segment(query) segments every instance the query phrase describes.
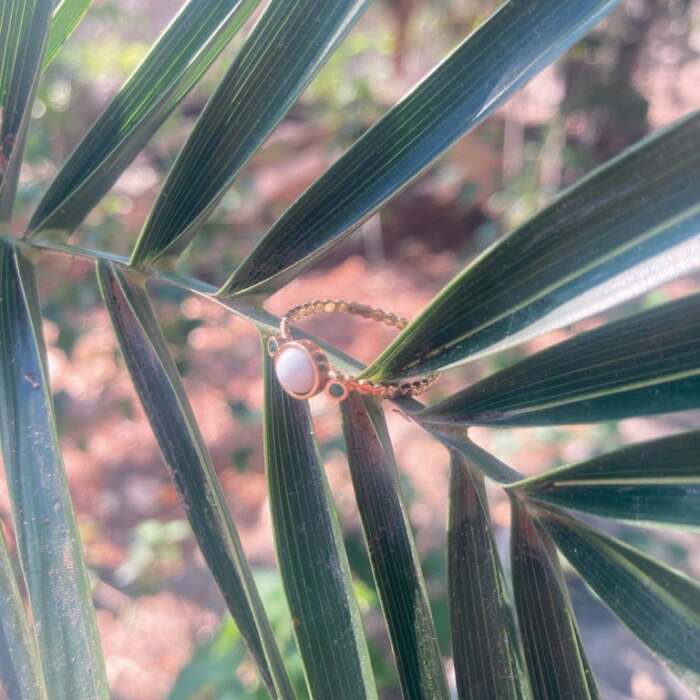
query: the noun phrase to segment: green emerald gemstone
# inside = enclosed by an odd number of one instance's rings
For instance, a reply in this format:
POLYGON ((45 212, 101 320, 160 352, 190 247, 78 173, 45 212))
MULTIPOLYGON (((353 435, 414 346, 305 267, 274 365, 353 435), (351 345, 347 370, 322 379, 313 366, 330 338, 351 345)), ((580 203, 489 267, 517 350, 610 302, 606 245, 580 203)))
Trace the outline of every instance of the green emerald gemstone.
POLYGON ((337 398, 342 397, 345 392, 345 389, 343 385, 338 383, 332 383, 329 387, 328 391, 332 396, 337 398))
POLYGON ((273 338, 270 338, 268 342, 268 350, 270 354, 274 354, 278 351, 279 347, 279 344, 277 340, 273 338))

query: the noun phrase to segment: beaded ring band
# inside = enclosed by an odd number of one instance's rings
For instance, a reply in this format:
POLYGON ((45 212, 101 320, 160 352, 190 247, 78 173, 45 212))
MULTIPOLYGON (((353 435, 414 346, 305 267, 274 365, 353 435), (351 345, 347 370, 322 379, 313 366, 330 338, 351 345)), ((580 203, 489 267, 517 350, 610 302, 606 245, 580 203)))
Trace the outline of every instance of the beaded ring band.
POLYGON ((407 319, 380 309, 357 303, 338 300, 315 300, 292 308, 281 318, 279 335, 270 337, 267 342, 268 355, 273 358, 276 375, 283 389, 295 399, 306 400, 324 391, 332 400, 343 401, 352 390, 382 399, 389 399, 419 395, 431 386, 438 379, 438 372, 410 382, 399 383, 391 382, 376 382, 343 373, 331 364, 326 354, 313 341, 293 339, 291 333, 292 322, 320 313, 347 313, 395 327, 400 330, 407 326, 407 319))

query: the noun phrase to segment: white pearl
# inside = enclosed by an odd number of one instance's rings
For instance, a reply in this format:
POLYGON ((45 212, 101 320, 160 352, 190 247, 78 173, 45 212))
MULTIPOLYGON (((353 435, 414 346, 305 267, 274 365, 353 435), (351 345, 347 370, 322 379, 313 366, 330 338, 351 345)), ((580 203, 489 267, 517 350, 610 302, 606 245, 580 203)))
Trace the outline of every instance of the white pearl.
POLYGON ((275 361, 275 372, 280 383, 284 389, 295 394, 303 395, 313 390, 316 379, 317 371, 310 353, 300 347, 289 347, 281 350, 275 361))

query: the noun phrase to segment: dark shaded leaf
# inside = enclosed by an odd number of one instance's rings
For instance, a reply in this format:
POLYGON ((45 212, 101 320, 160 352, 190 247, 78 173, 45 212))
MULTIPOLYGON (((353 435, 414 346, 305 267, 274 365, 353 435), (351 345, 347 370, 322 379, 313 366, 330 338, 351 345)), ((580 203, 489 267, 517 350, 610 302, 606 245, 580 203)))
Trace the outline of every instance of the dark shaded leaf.
POLYGON ((111 101, 63 166, 40 202, 28 226, 29 236, 49 229, 55 238, 66 239, 111 187, 166 119, 196 84, 247 19, 260 0, 190 0, 159 39, 143 62, 111 101))
POLYGON ((459 697, 499 700, 530 698, 528 679, 523 667, 522 653, 507 595, 501 564, 490 525, 489 509, 482 477, 474 472, 462 456, 451 450, 450 505, 448 541, 448 573, 450 612, 454 663, 459 697))
POLYGON ((265 373, 265 452, 270 502, 278 561, 312 698, 334 698, 338 700, 364 700, 377 698, 367 647, 353 590, 349 566, 336 513, 320 462, 307 402, 292 399, 279 386, 268 353, 263 349, 265 373))
POLYGON ((294 697, 267 618, 221 488, 174 362, 152 308, 143 281, 132 272, 122 271, 110 263, 99 262, 98 275, 101 292, 106 304, 126 363, 138 394, 183 502, 194 534, 232 614, 256 661, 262 677, 273 697, 286 699, 294 697))
POLYGON ((47 687, 54 697, 89 700, 109 697, 93 607, 90 588, 61 457, 49 384, 37 289, 32 265, 13 243, 0 238, 0 436, 17 542, 36 629, 39 653, 47 687))
POLYGON ((512 507, 511 556, 515 599, 526 660, 534 697, 538 700, 561 700, 565 697, 580 700, 597 700, 599 694, 582 646, 575 619, 555 548, 548 536, 531 516, 526 507, 516 499, 511 499, 512 507))
POLYGON ((434 624, 410 524, 402 498, 393 450, 382 411, 374 401, 352 391, 341 406, 351 476, 375 579, 396 659, 404 697, 417 700, 427 698, 434 700, 450 698, 434 624))
POLYGON ((61 48, 78 26, 90 7, 92 0, 62 0, 53 13, 49 28, 46 47, 43 59, 43 71, 50 65, 58 54, 61 48))
POLYGON ((0 695, 11 700, 47 700, 47 693, 38 659, 35 640, 29 625, 23 603, 12 568, 1 526, 0 527, 0 695))
POLYGON ((691 686, 696 693, 700 692, 700 584, 629 546, 558 512, 543 511, 541 519, 557 546, 588 584, 621 620, 685 682, 691 686))
POLYGON ((270 293, 280 288, 320 258, 422 171, 461 136, 484 119, 518 88, 568 48, 615 5, 618 0, 573 0, 563 3, 558 0, 510 0, 375 125, 306 192, 277 222, 223 288, 224 293, 270 293))
POLYGON ((10 219, 14 202, 28 125, 41 67, 53 0, 4 0, 0 6, 0 106, 2 110, 0 120, 0 221, 6 221, 10 219))
POLYGON ((465 389, 418 414, 417 418, 428 425, 480 424, 487 425, 537 425, 593 422, 700 408, 700 295, 693 295, 578 335, 571 339, 540 352, 465 389))
POLYGON ((345 35, 366 5, 368 0, 298 0, 293 3, 283 0, 273 0, 204 110, 166 181, 133 252, 132 263, 136 265, 149 264, 164 256, 175 257, 181 253, 221 199, 239 171, 252 156, 287 112, 345 35))
POLYGON ((527 494, 528 498, 602 516, 645 523, 663 523, 675 526, 700 528, 700 430, 631 445, 595 458, 554 469, 510 486, 514 490, 527 494))
POLYGON ((667 129, 663 129, 600 168, 556 199, 552 204, 481 255, 454 279, 423 311, 364 373, 376 380, 432 370, 518 344, 541 333, 570 324, 633 297, 700 266, 700 187, 700 112, 695 112, 667 129))

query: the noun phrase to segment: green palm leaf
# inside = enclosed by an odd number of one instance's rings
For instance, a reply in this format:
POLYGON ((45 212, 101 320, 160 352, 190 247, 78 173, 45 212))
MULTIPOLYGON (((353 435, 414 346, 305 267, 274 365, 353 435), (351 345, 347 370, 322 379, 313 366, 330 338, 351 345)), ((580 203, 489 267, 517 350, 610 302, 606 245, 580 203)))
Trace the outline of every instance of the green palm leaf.
POLYGON ((80 23, 90 7, 92 0, 62 0, 55 10, 51 19, 43 61, 43 71, 51 64, 58 54, 65 43, 80 23))
POLYGON ((4 0, 0 9, 0 105, 2 112, 0 123, 0 222, 9 220, 13 207, 28 125, 42 63, 53 0, 4 0))
POLYGON ((481 255, 462 272, 421 313, 364 373, 373 378, 385 378, 433 370, 507 347, 601 311, 700 266, 700 189, 695 185, 700 173, 700 112, 695 112, 667 129, 658 132, 600 168, 556 199, 552 204, 481 255))
POLYGON ((195 536, 232 614, 256 661, 262 677, 273 697, 286 700, 294 696, 233 522, 218 480, 174 362, 170 353, 142 282, 132 273, 119 272, 113 264, 99 263, 98 270, 100 288, 106 304, 130 374, 184 504, 195 536))
POLYGON ((281 287, 322 256, 422 171, 461 136, 484 119, 521 85, 561 54, 615 5, 617 0, 575 0, 563 3, 558 0, 510 0, 486 23, 460 46, 365 135, 283 215, 222 289, 223 293, 269 293, 281 287), (537 41, 532 41, 533 32, 537 34, 537 41))
POLYGON ((502 569, 490 525, 488 505, 483 479, 460 454, 451 451, 450 506, 448 541, 448 571, 449 597, 454 664, 459 697, 464 699, 473 698, 500 700, 530 698, 528 678, 523 668, 522 653, 507 595, 502 569))
POLYGON ((265 449, 269 495, 278 561, 310 692, 311 698, 336 698, 340 700, 364 700, 378 698, 369 663, 368 651, 353 590, 349 567, 340 529, 316 446, 307 403, 290 398, 282 389, 277 381, 265 350, 265 449))
POLYGON ((0 36, 3 40, 0 64, 0 106, 3 106, 8 93, 9 87, 13 74, 21 44, 21 39, 28 31, 32 19, 31 4, 18 2, 5 2, 0 8, 0 36))
POLYGON ((383 413, 376 403, 352 393, 341 405, 343 424, 351 475, 376 583, 395 655, 404 696, 410 698, 449 699, 449 695, 433 620, 409 521, 401 494, 396 464, 383 413))
POLYGON ((700 584, 623 543, 596 531, 561 513, 548 511, 543 513, 542 520, 558 547, 588 584, 623 622, 683 680, 691 686, 697 694, 700 690, 700 584))
POLYGON ((512 485, 513 490, 526 494, 528 498, 593 514, 636 522, 698 528, 700 524, 700 430, 635 444, 591 459, 552 470, 512 485))
POLYGON ((105 109, 63 166, 35 210, 28 227, 28 236, 50 230, 53 238, 66 239, 113 185, 162 124, 200 79, 237 32, 260 0, 189 0, 153 47, 149 54, 105 109))
POLYGON ((660 305, 650 310, 582 334, 532 356, 475 384, 418 414, 418 419, 432 426, 462 424, 507 425, 535 425, 592 422, 700 408, 700 295, 693 295, 676 301, 660 305))
POLYGON ((13 513, 14 526, 37 634, 38 647, 47 687, 54 697, 89 700, 108 697, 100 644, 95 622, 90 589, 60 451, 49 385, 37 290, 32 264, 14 244, 2 238, 0 245, 0 437, 13 513))
POLYGON ((574 698, 582 700, 596 700, 600 697, 583 649, 571 604, 559 563, 558 554, 552 542, 523 504, 512 498, 511 560, 516 605, 533 695, 538 700, 560 700, 564 698, 574 698))
POLYGON ((292 3, 281 0, 273 0, 206 107, 166 181, 133 252, 132 263, 136 265, 148 264, 165 256, 178 256, 221 199, 241 168, 252 156, 287 112, 348 31, 367 4, 367 0, 302 0, 292 3))
MULTIPOLYGON (((202 669, 242 664, 245 638, 263 680, 254 695, 290 700, 295 696, 212 463, 146 290, 149 277, 216 303, 253 325, 262 336, 277 332, 280 320, 263 308, 263 299, 319 260, 617 4, 617 0, 509 0, 367 133, 285 213, 221 289, 155 265, 173 263, 364 10, 370 0, 272 0, 200 116, 139 237, 131 258, 69 245, 65 242, 253 13, 261 0, 189 0, 66 162, 32 216, 24 241, 0 236, 0 437, 21 569, 16 577, 0 531, 0 695, 21 698, 93 700, 109 696, 88 581, 58 442, 34 270, 35 258, 44 250, 97 261, 99 284, 130 375, 185 507, 199 545, 239 629, 233 646, 217 648, 214 667, 203 652, 202 669), (29 616, 21 598, 23 584, 29 593, 29 616)), ((678 675, 700 693, 700 584, 569 516, 561 507, 628 521, 698 529, 700 522, 699 430, 641 443, 527 478, 470 440, 470 425, 519 426, 594 422, 700 408, 700 293, 588 331, 501 370, 429 408, 406 396, 393 404, 444 444, 451 453, 448 590, 457 691, 460 698, 598 700, 599 693, 584 651, 558 559, 561 551, 597 595, 678 675), (512 505, 511 560, 518 628, 514 623, 490 519, 484 477, 506 490, 512 505)), ((695 112, 644 140, 563 193, 548 207, 474 260, 368 368, 320 342, 339 369, 380 380, 412 376, 502 350, 605 310, 700 267, 700 112, 695 112)), ((316 445, 308 405, 284 394, 264 353, 266 470, 278 561, 289 609, 281 614, 296 637, 311 699, 366 700, 378 697, 338 519, 316 445)), ((376 585, 406 698, 447 700, 450 692, 388 432, 380 405, 358 391, 341 405, 350 470, 376 585)), ((10 219, 37 81, 91 6, 89 0, 5 0, 0 6, 0 219, 10 219)))
POLYGON ((35 640, 29 625, 22 600, 13 571, 2 530, 0 526, 0 690, 4 689, 6 696, 12 700, 48 700, 38 659, 35 640))

